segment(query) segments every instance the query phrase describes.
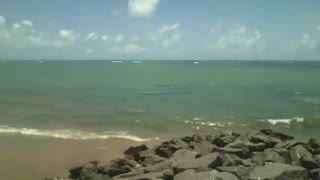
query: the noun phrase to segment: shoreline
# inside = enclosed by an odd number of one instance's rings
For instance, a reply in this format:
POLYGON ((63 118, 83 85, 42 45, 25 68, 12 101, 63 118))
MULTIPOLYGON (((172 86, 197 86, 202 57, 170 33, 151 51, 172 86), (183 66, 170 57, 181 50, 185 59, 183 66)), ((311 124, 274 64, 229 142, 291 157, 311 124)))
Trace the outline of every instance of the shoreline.
POLYGON ((91 160, 89 163, 69 169, 69 177, 61 176, 53 178, 47 178, 44 180, 77 180, 81 179, 94 180, 119 179, 129 180, 140 179, 193 180, 211 179, 232 180, 261 179, 295 179, 299 180, 308 179, 316 180, 320 178, 320 143, 316 138, 311 138, 306 142, 300 142, 295 140, 293 136, 268 129, 263 129, 259 130, 252 130, 245 133, 241 133, 230 131, 222 132, 216 135, 201 135, 195 134, 191 136, 177 137, 152 146, 144 144, 136 146, 131 146, 124 151, 122 158, 113 158, 113 160, 91 160))

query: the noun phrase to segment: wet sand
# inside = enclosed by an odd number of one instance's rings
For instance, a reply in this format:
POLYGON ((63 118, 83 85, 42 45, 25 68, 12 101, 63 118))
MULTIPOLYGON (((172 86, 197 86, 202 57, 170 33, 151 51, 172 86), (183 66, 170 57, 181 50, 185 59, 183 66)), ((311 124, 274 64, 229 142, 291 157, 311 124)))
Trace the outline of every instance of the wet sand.
MULTIPOLYGON (((93 140, 65 140, 59 139, 19 136, 21 135, 2 135, 0 138, 0 179, 5 180, 42 180, 46 177, 53 177, 60 176, 64 177, 68 175, 67 169, 77 166, 92 160, 110 160, 119 157, 123 157, 122 153, 131 145, 137 145, 143 142, 137 142, 121 139, 93 140)), ((146 142, 146 144, 152 145, 154 142, 146 142)))

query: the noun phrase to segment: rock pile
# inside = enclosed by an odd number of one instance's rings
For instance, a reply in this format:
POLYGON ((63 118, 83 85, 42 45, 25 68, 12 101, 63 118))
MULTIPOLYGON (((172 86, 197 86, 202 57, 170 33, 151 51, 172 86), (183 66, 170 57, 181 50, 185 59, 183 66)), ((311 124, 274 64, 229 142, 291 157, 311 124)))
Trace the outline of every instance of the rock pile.
POLYGON ((154 180, 158 179, 171 180, 255 180, 320 180, 320 144, 316 139, 312 138, 306 143, 299 142, 295 141, 293 136, 288 135, 270 130, 265 129, 244 134, 239 134, 232 132, 225 132, 213 137, 209 135, 205 136, 195 135, 188 137, 176 138, 149 149, 146 145, 131 147, 124 152, 125 157, 120 159, 116 159, 110 162, 93 161, 85 165, 70 169, 70 173, 69 178, 48 178, 45 180, 106 180, 110 179, 129 180, 146 180, 150 179, 154 180))

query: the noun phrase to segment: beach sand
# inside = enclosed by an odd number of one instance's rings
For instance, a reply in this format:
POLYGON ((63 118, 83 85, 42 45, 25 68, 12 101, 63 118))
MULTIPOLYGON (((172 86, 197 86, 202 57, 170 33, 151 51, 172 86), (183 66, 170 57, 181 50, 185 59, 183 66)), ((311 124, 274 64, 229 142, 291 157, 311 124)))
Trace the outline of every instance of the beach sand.
MULTIPOLYGON (((118 157, 122 157, 124 152, 129 146, 141 144, 142 142, 138 142, 122 139, 92 140, 73 140, 55 139, 49 138, 14 135, 2 136, 0 138, 0 180, 42 180, 46 177, 54 177, 59 176, 64 177, 68 175, 67 169, 76 166, 78 166, 92 160, 110 160, 118 157)), ((143 142, 145 143, 152 146, 153 142, 143 142)))

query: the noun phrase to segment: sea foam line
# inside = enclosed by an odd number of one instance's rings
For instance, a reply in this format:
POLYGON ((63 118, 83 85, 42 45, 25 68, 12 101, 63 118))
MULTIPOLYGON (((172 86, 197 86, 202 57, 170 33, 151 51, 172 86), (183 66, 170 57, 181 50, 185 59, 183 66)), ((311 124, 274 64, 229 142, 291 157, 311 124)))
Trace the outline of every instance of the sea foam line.
POLYGON ((19 134, 29 136, 39 136, 55 138, 62 139, 83 140, 96 139, 104 139, 113 138, 126 139, 136 141, 138 142, 154 140, 158 140, 160 138, 141 138, 137 136, 132 135, 125 131, 105 131, 100 133, 83 131, 79 130, 69 129, 46 129, 24 128, 17 128, 4 125, 0 125, 0 134, 19 134))
POLYGON ((295 118, 285 119, 269 119, 261 120, 259 121, 267 122, 273 125, 280 124, 285 124, 298 123, 302 123, 304 122, 304 118, 298 117, 293 117, 295 118))

